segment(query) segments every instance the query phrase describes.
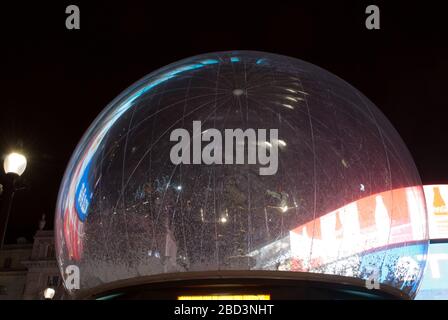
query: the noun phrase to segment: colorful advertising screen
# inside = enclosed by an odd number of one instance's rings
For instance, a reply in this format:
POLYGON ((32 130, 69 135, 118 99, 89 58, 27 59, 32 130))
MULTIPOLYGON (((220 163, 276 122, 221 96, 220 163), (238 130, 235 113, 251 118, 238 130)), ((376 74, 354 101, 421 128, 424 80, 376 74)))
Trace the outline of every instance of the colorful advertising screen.
POLYGON ((448 243, 432 243, 429 247, 429 252, 428 252, 426 268, 422 283, 416 299, 421 300, 448 300, 448 243))
POLYGON ((424 188, 425 195, 428 214, 428 218, 429 230, 430 239, 448 239, 448 185, 425 185, 424 188))
POLYGON ((293 257, 306 263, 304 269, 311 269, 337 261, 345 257, 366 253, 373 249, 380 249, 385 247, 421 241, 427 237, 426 221, 422 221, 422 208, 415 200, 420 194, 417 188, 409 187, 384 192, 366 197, 346 205, 298 227, 290 231, 291 253, 293 257))
POLYGON ((415 299, 424 300, 448 300, 448 205, 448 185, 426 185, 424 187, 428 216, 429 233, 430 239, 434 240, 438 243, 431 243, 429 246, 425 272, 419 293, 415 299))

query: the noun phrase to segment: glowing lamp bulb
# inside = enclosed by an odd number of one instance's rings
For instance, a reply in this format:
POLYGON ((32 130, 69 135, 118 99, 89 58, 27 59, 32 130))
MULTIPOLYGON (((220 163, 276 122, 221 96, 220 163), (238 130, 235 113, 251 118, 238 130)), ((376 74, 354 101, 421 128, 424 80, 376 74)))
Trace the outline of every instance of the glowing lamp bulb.
POLYGON ((26 158, 22 154, 16 153, 11 153, 6 156, 6 157, 4 161, 4 169, 7 174, 9 173, 13 173, 18 175, 22 175, 26 168, 27 162, 26 158))
POLYGON ((47 299, 53 299, 53 298, 55 294, 55 290, 52 288, 46 288, 44 291, 44 298, 47 299))

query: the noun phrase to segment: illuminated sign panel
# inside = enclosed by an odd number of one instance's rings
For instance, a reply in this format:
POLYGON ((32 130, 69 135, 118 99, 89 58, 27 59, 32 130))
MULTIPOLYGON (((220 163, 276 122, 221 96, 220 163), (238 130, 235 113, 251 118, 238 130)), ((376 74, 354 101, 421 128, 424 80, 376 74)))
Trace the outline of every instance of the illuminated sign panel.
POLYGON ((435 300, 448 300, 448 243, 438 243, 434 244, 430 244, 427 259, 427 265, 420 290, 416 298, 418 300, 424 300, 428 299, 435 300))
POLYGON ((84 222, 88 214, 88 209, 93 196, 89 182, 90 162, 84 173, 76 190, 75 197, 75 206, 79 219, 84 222))
POLYGON ((316 267, 347 257, 366 252, 373 249, 396 245, 403 243, 421 241, 427 237, 426 222, 422 213, 424 209, 416 199, 424 196, 418 188, 409 187, 384 192, 361 199, 335 210, 290 231, 291 256, 296 258, 303 265, 297 266, 298 270, 316 267))
POLYGON ((448 185, 428 185, 424 187, 426 201, 428 214, 429 233, 431 239, 448 239, 448 185))
MULTIPOLYGON (((297 227, 290 231, 288 236, 258 249, 250 254, 256 261, 256 268, 277 268, 277 270, 322 272, 331 274, 342 267, 346 269, 345 276, 351 276, 350 265, 355 265, 361 270, 367 270, 369 264, 376 265, 375 261, 381 259, 381 275, 391 274, 387 269, 395 263, 406 265, 406 273, 394 275, 396 279, 410 280, 421 272, 420 264, 425 259, 420 245, 425 245, 425 239, 447 239, 447 243, 430 244, 426 270, 417 299, 448 299, 448 185, 424 185, 424 194, 417 188, 412 187, 397 189, 376 194, 355 201, 297 227), (416 200, 424 196, 426 200, 428 216, 428 222, 424 221, 423 209, 416 200), (283 261, 279 266, 275 266, 278 260, 283 261), (393 261, 398 258, 398 262, 393 261)), ((394 268, 394 273, 401 268, 394 268)))
POLYGON ((243 295, 204 295, 184 296, 180 296, 179 295, 178 300, 270 300, 270 295, 268 294, 247 294, 243 295))

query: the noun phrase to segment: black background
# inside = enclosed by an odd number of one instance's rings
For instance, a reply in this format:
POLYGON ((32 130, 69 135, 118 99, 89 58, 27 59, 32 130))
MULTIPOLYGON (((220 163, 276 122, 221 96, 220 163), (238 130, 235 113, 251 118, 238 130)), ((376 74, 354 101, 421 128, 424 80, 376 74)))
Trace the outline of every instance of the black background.
POLYGON ((219 308, 219 302, 207 301, 151 301, 137 300, 119 301, 114 300, 106 301, 67 301, 3 301, 2 307, 5 311, 10 308, 14 314, 22 316, 31 316, 38 319, 48 319, 49 314, 63 315, 64 319, 79 319, 89 314, 89 316, 124 318, 128 318, 131 312, 147 318, 174 319, 192 320, 201 319, 205 320, 212 319, 256 319, 260 320, 271 319, 293 319, 310 320, 319 317, 326 319, 334 319, 338 317, 345 319, 365 319, 367 314, 373 319, 381 317, 386 318, 407 319, 428 317, 428 310, 432 310, 436 314, 442 314, 446 309, 446 301, 405 301, 401 300, 379 301, 372 300, 368 301, 327 300, 321 301, 317 300, 311 301, 222 301, 226 304, 242 305, 246 303, 252 305, 259 304, 273 304, 271 315, 220 315, 216 312, 219 308), (196 306, 213 308, 215 313, 208 312, 207 316, 203 318, 199 315, 184 315, 178 316, 174 315, 175 308, 182 305, 191 307, 196 306))
POLYGON ((278 1, 252 2, 232 1, 184 2, 82 1, 50 1, 3 3, 0 7, 0 156, 15 148, 21 148, 28 157, 28 166, 22 178, 29 189, 16 193, 6 241, 13 242, 19 236, 25 236, 31 241, 41 215, 46 212, 48 219, 47 228, 51 228, 58 189, 66 165, 79 139, 100 111, 124 89, 146 74, 171 62, 200 53, 229 50, 260 50, 292 56, 320 66, 341 77, 360 90, 382 110, 396 128, 412 153, 424 183, 448 183, 447 108, 448 76, 448 12, 442 6, 442 1, 409 2, 405 1, 296 1, 288 3, 278 1), (381 14, 381 30, 367 30, 365 26, 365 10, 368 4, 378 4, 381 14), (65 29, 65 7, 70 4, 78 5, 81 12, 81 30, 65 29))

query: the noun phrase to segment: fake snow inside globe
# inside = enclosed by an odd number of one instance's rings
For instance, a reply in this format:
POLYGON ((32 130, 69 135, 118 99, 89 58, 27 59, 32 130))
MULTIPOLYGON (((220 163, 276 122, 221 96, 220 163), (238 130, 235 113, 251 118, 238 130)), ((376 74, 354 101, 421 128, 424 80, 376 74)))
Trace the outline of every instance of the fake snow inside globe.
POLYGON ((73 264, 80 269, 80 288, 66 288, 75 294, 98 286, 136 277, 175 273, 220 270, 303 272, 337 275, 363 279, 375 276, 379 282, 396 288, 412 298, 417 292, 424 268, 427 249, 427 228, 425 200, 420 178, 411 156, 398 134, 381 112, 364 95, 344 81, 319 67, 294 58, 261 52, 237 51, 205 54, 178 61, 151 73, 124 91, 103 110, 81 139, 69 163, 60 188, 55 217, 57 258, 62 274, 73 264))

